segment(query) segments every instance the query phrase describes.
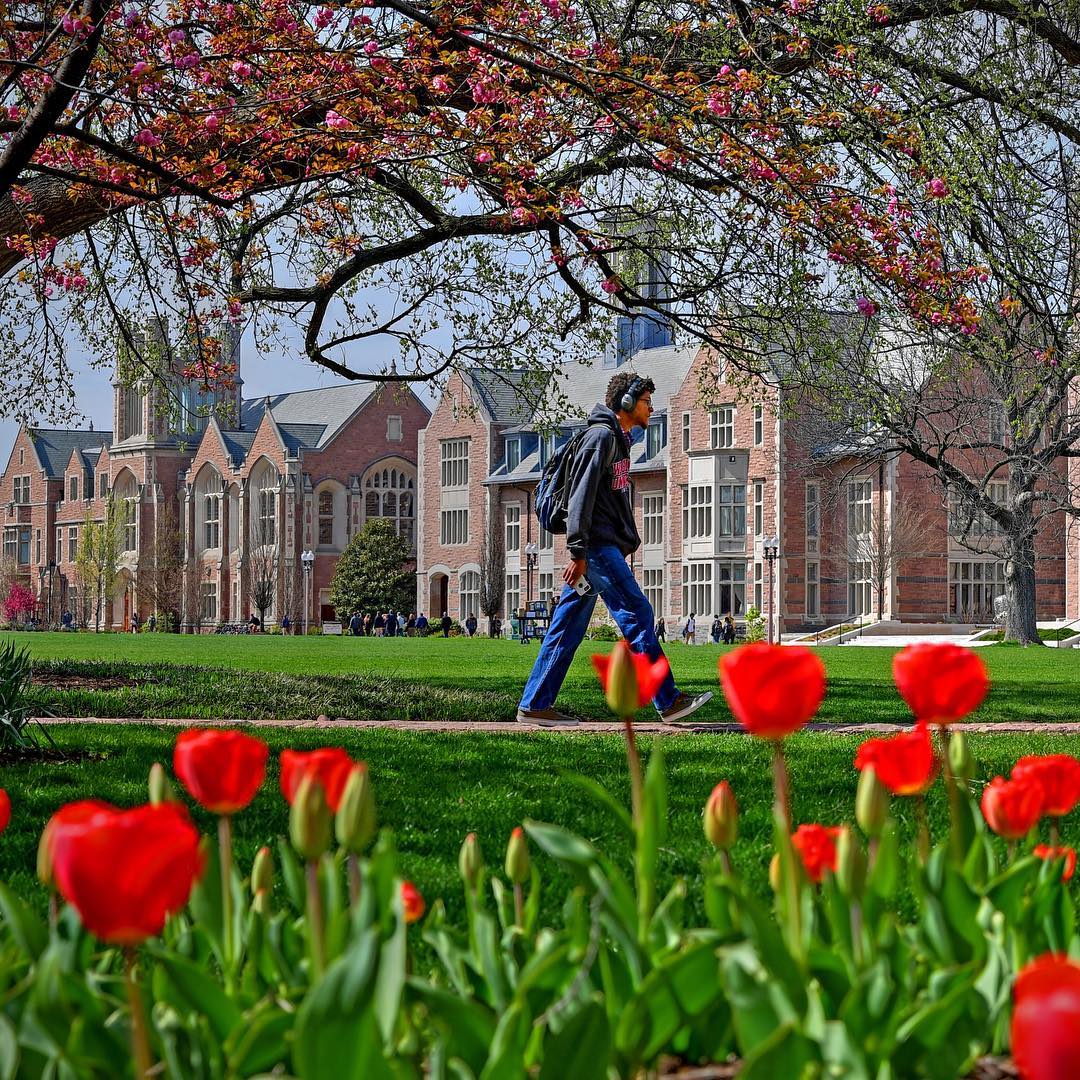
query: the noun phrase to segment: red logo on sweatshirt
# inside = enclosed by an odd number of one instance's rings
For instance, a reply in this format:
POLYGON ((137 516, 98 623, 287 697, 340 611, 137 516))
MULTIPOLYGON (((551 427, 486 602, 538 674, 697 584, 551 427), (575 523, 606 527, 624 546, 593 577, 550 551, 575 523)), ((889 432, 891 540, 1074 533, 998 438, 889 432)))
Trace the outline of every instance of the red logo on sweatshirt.
POLYGON ((612 468, 612 490, 619 491, 626 489, 629 486, 630 458, 626 457, 613 463, 612 468))

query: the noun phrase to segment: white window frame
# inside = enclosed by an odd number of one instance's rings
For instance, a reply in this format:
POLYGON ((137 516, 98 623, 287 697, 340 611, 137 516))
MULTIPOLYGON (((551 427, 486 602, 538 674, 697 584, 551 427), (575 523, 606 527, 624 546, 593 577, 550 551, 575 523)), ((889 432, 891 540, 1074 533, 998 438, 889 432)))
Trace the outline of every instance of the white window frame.
POLYGON ((682 412, 682 448, 684 452, 688 452, 691 447, 692 424, 690 412, 682 412))
POLYGON ((848 614, 852 616, 863 616, 872 614, 874 610, 873 599, 874 584, 872 578, 872 568, 869 560, 852 560, 847 563, 848 577, 848 614))
POLYGON ((805 575, 805 616, 810 617, 818 617, 820 613, 820 563, 816 560, 807 560, 805 575))
POLYGON ((507 555, 520 555, 521 547, 521 503, 508 504, 504 507, 505 551, 507 555))
POLYGON ((553 551, 554 547, 554 535, 541 526, 539 529, 539 551, 553 551))
POLYGON ((505 575, 504 604, 505 617, 508 619, 512 616, 516 615, 521 606, 520 573, 507 571, 505 575))
POLYGON ((763 405, 756 403, 753 407, 753 444, 760 447, 763 443, 763 432, 764 426, 763 405))
POLYGON ((684 488, 683 524, 685 539, 710 539, 713 535, 713 484, 692 484, 684 488))
POLYGON ((204 515, 203 523, 204 529, 204 549, 216 549, 220 547, 221 514, 221 492, 208 491, 203 494, 204 504, 203 503, 204 515))
POLYGON ((541 572, 538 576, 538 594, 539 598, 544 599, 550 595, 555 594, 555 577, 554 572, 541 572))
POLYGON ((440 510, 440 546, 460 546, 468 543, 469 519, 469 513, 467 508, 455 508, 440 510))
POLYGON ((718 485, 718 536, 728 538, 744 537, 746 533, 746 485, 741 483, 723 483, 718 485))
POLYGON ((949 561, 949 615, 993 619, 993 598, 1005 594, 1005 561, 992 559, 962 559, 949 561))
POLYGON ((277 502, 278 491, 276 485, 261 487, 258 492, 257 521, 257 537, 262 547, 276 544, 277 502))
POLYGON ((662 547, 664 543, 664 505, 665 497, 663 493, 647 493, 642 496, 642 531, 643 545, 649 547, 662 547))
POLYGON ((865 537, 871 535, 873 530, 873 480, 869 478, 861 478, 848 481, 848 537, 865 537))
POLYGON ((480 574, 474 570, 461 571, 459 578, 459 620, 463 625, 469 614, 479 617, 480 583, 480 574))
POLYGON ((662 615, 664 608, 664 568, 647 567, 642 570, 643 592, 655 615, 662 615))
POLYGON ((76 563, 78 547, 78 526, 68 526, 68 561, 73 564, 76 563))
POLYGON ((753 480, 753 532, 755 537, 759 537, 763 535, 764 507, 764 480, 753 480))
POLYGON ((710 444, 712 449, 724 449, 733 447, 735 443, 734 431, 735 425, 735 405, 726 405, 710 411, 710 444))
POLYGON ((79 479, 77 475, 73 474, 68 479, 69 497, 69 501, 73 503, 78 501, 79 495, 79 479))
POLYGON ((123 551, 135 551, 137 547, 137 508, 139 500, 137 496, 132 496, 124 499, 123 504, 122 535, 123 551))
POLYGON ((519 437, 511 437, 506 440, 505 459, 506 469, 507 473, 513 472, 520 465, 521 457, 521 441, 519 437))
POLYGON ((201 583, 201 613, 202 621, 215 623, 219 620, 218 591, 218 582, 212 579, 201 583))
POLYGON ((442 489, 456 489, 469 487, 469 460, 470 438, 458 438, 440 441, 440 481, 442 489))
POLYGON ((753 606, 757 609, 759 613, 763 611, 763 563, 757 560, 754 564, 754 602, 753 606))
POLYGON ((687 617, 692 613, 701 618, 712 613, 713 599, 713 562, 691 562, 685 565, 683 577, 683 616, 687 617))
POLYGON ((28 505, 31 501, 31 478, 28 474, 24 476, 17 476, 13 478, 13 502, 17 505, 28 505))
POLYGON ((392 441, 397 442, 403 440, 403 430, 402 417, 399 415, 389 415, 387 418, 387 430, 386 437, 387 441, 392 441))

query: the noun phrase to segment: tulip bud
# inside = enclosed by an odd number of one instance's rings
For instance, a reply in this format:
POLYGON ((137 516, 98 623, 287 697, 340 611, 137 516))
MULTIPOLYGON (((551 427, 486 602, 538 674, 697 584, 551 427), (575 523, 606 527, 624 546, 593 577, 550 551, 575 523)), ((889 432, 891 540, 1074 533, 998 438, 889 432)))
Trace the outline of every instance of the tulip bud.
POLYGON ((257 852, 253 865, 251 877, 251 889, 254 896, 261 891, 272 891, 274 884, 274 868, 272 855, 269 847, 263 846, 257 852))
POLYGON ((961 783, 966 783, 974 777, 976 770, 976 764, 965 737, 962 731, 953 730, 949 734, 948 758, 951 771, 955 779, 961 783))
POLYGON ((463 880, 469 888, 475 890, 478 885, 483 866, 483 862, 476 833, 469 833, 466 837, 459 852, 459 871, 463 880))
POLYGON ((768 876, 770 886, 775 893, 779 893, 782 887, 781 878, 781 870, 780 855, 777 853, 772 856, 769 867, 768 876))
POLYGON ((530 862, 527 842, 523 829, 519 827, 515 827, 512 832, 507 847, 505 863, 505 871, 509 880, 515 884, 524 884, 530 877, 530 862))
POLYGON ((862 830, 867 836, 875 837, 880 835, 888 817, 889 807, 889 798, 888 791, 878 779, 873 767, 866 767, 861 772, 856 794, 856 820, 862 830))
POLYGON ((149 802, 153 805, 159 805, 166 802, 175 802, 176 798, 173 788, 161 763, 155 762, 151 767, 149 775, 149 802))
POLYGON ((313 862, 330 847, 330 813, 323 786, 314 775, 306 775, 301 781, 290 810, 290 839, 295 849, 306 861, 313 862))
POLYGON ((335 821, 336 836, 340 845, 355 854, 361 853, 371 841, 375 831, 375 804, 373 790, 366 765, 359 763, 352 768, 343 791, 335 821))
POLYGON ((867 863, 860 841, 849 826, 842 827, 836 843, 837 858, 835 878, 840 892, 847 897, 857 897, 862 894, 865 882, 867 863))
POLYGON ((704 814, 704 831, 707 838, 718 850, 727 851, 735 842, 737 837, 738 811, 737 802, 727 781, 721 781, 714 789, 707 802, 704 814))
POLYGON ((51 854, 49 849, 50 839, 50 830, 48 824, 40 835, 37 851, 36 871, 39 879, 48 889, 54 888, 54 878, 51 854))
POLYGON ((607 703, 615 714, 622 717, 630 716, 637 712, 639 700, 637 674, 629 648, 624 642, 619 642, 612 653, 608 670, 605 695, 607 703))

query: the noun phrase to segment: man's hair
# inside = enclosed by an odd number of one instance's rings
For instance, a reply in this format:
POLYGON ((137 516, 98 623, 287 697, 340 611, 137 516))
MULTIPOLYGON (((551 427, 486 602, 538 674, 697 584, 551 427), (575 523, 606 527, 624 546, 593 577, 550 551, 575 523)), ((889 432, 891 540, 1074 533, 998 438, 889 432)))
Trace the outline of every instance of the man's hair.
POLYGON ((651 379, 645 378, 632 371, 618 372, 612 377, 608 384, 606 392, 605 403, 612 411, 617 412, 621 409, 621 400, 624 395, 636 381, 640 380, 635 397, 640 398, 645 392, 655 392, 655 384, 651 379))

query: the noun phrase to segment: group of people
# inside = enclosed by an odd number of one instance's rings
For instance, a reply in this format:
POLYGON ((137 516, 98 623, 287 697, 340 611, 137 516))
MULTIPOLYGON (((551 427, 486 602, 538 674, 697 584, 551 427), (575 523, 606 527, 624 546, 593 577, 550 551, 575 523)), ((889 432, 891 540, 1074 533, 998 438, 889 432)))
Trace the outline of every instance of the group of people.
MULTIPOLYGON (((399 637, 410 636, 427 636, 441 630, 443 637, 448 637, 453 623, 447 612, 443 612, 441 619, 436 623, 428 619, 423 612, 417 613, 410 612, 407 617, 403 612, 390 610, 385 612, 370 612, 365 615, 355 611, 348 620, 349 633, 354 636, 399 637)), ((466 621, 466 630, 471 637, 476 631, 477 621, 471 614, 466 621)))
MULTIPOLYGON (((719 615, 715 615, 710 628, 710 636, 713 644, 735 644, 737 636, 736 625, 732 616, 728 614, 722 620, 719 615)), ((682 642, 690 646, 696 642, 696 613, 691 613, 685 623, 681 635, 682 642)), ((655 629, 655 635, 658 641, 666 641, 666 623, 662 616, 657 621, 655 629)))

